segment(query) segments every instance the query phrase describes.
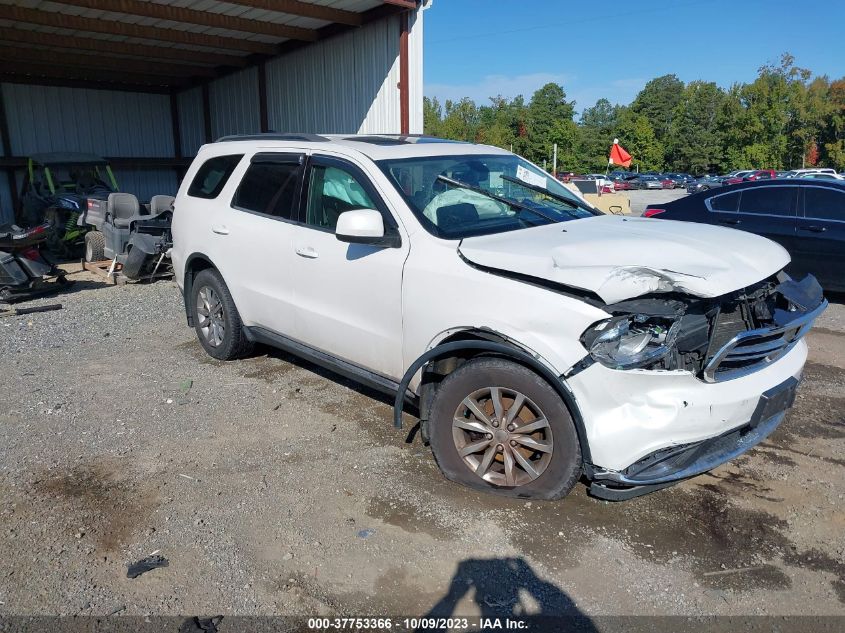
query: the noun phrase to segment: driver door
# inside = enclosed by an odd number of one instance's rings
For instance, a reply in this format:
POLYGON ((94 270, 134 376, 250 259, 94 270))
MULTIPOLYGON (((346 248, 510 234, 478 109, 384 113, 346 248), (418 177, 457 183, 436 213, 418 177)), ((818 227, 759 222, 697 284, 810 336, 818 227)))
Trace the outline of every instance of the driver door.
POLYGON ((334 233, 339 215, 347 210, 365 208, 379 210, 384 220, 386 234, 399 233, 400 228, 370 179, 362 169, 345 160, 332 157, 315 155, 310 160, 306 175, 305 199, 301 207, 300 222, 293 226, 293 270, 295 282, 295 338, 312 347, 387 377, 398 379, 402 373, 402 274, 409 247, 407 237, 401 233, 401 243, 397 248, 340 242, 334 233))

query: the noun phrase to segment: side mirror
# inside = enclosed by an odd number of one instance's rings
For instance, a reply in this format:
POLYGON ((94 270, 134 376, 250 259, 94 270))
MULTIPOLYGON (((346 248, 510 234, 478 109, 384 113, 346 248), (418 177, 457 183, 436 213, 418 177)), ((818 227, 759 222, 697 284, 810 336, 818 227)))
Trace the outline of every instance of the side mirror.
POLYGON ((370 209, 355 209, 341 213, 338 217, 335 233, 337 239, 342 242, 362 244, 384 245, 385 239, 385 229, 382 216, 379 211, 370 209))

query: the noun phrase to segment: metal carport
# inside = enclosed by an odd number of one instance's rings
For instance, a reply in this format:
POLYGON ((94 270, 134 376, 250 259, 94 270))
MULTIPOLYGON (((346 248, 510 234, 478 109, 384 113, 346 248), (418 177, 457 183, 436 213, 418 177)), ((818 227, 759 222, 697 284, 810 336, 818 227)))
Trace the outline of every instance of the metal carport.
POLYGON ((0 176, 0 222, 10 221, 27 154, 66 150, 98 153, 110 159, 122 188, 143 199, 157 193, 175 193, 179 176, 200 145, 226 134, 266 131, 394 133, 422 133, 422 0, 60 0, 0 0, 0 136, 4 177, 0 176))

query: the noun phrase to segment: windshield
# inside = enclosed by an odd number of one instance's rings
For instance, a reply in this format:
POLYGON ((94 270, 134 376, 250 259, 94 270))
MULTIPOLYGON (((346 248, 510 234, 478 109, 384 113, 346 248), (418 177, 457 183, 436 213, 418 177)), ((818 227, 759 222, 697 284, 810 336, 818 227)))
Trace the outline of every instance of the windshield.
POLYGON ((503 232, 544 224, 562 222, 594 215, 575 195, 547 174, 515 155, 496 155, 438 156, 378 161, 378 165, 387 174, 423 226, 432 234, 447 239, 461 239, 469 236, 503 232))

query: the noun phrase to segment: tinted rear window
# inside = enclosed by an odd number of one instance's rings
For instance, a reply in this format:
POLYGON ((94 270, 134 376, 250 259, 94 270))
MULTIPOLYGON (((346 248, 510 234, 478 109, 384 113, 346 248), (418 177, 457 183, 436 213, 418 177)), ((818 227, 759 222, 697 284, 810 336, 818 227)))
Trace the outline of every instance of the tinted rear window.
POLYGON ((792 203, 795 191, 794 187, 784 187, 765 187, 744 189, 741 193, 740 208, 740 213, 786 216, 792 216, 792 203))
POLYGON ((710 206, 712 210, 724 212, 735 212, 738 210, 740 195, 740 191, 716 196, 710 199, 710 206))
POLYGON ((292 220, 299 190, 302 168, 299 162, 254 162, 247 169, 232 201, 232 206, 244 210, 292 220))
POLYGON ((845 193, 834 189, 818 187, 804 187, 805 194, 804 213, 805 217, 814 218, 845 221, 845 193))
POLYGON ((209 199, 217 198, 237 165, 244 154, 217 156, 206 161, 197 172, 188 190, 188 196, 209 199))

